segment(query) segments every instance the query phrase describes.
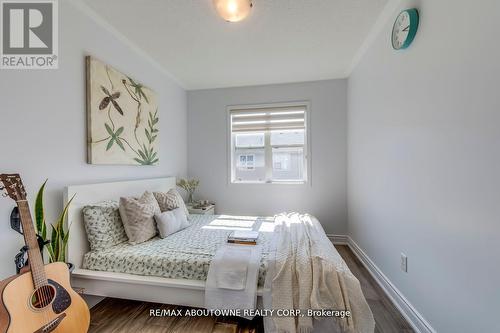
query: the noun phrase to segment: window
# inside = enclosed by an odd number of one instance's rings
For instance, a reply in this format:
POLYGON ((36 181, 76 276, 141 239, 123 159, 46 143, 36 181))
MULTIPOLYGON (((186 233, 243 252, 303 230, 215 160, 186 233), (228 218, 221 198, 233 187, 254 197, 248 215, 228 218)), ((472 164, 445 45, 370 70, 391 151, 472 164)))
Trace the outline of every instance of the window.
POLYGON ((229 114, 230 118, 231 148, 231 183, 305 183, 307 179, 307 149, 306 121, 307 107, 303 105, 288 106, 239 108, 230 109, 229 114))
POLYGON ((254 162, 255 158, 255 155, 253 154, 241 154, 240 156, 239 154, 239 159, 237 167, 240 170, 254 170, 255 166, 254 162))

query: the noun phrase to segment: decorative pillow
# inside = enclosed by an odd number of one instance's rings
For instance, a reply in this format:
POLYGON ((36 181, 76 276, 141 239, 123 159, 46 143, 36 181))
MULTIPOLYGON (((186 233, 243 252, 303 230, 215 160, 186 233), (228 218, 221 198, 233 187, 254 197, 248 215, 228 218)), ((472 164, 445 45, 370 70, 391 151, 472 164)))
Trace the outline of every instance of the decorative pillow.
POLYGON ((176 189, 171 189, 167 192, 154 192, 155 197, 158 202, 160 209, 163 212, 171 210, 178 208, 182 209, 186 215, 187 218, 189 218, 189 213, 182 197, 176 189))
POLYGON ((184 213, 181 208, 177 208, 171 211, 167 211, 157 214, 155 214, 155 218, 158 230, 161 238, 165 238, 170 235, 176 232, 186 228, 190 225, 184 213))
POLYGON ((120 213, 126 233, 131 244, 138 244, 146 241, 154 237, 157 233, 154 217, 155 214, 160 213, 160 209, 155 198, 151 192, 146 191, 140 198, 124 197, 120 198, 119 209, 120 213))
POLYGON ((175 217, 178 221, 180 221, 181 228, 183 229, 190 226, 187 215, 186 214, 182 209, 183 208, 179 208, 172 210, 172 211, 175 217))
POLYGON ((102 250, 127 241, 127 237, 119 212, 119 204, 115 201, 105 201, 92 205, 85 206, 82 211, 83 215, 84 224, 91 250, 93 251, 102 250))

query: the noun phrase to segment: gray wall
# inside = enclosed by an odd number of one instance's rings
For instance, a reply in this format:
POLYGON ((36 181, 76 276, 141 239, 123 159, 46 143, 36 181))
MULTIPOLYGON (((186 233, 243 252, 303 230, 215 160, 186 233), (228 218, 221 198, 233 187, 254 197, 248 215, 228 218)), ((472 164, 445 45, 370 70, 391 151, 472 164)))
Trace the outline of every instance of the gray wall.
MULTIPOLYGON (((438 0, 417 1, 421 15, 420 30, 412 46, 407 51, 395 52, 390 46, 390 33, 395 12, 349 79, 348 153, 349 232, 352 237, 438 332, 499 332, 500 289, 498 285, 500 274, 500 203, 500 48, 498 41, 500 2, 496 0, 472 1, 438 0), (400 251, 408 255, 408 273, 401 272, 399 266, 400 251)), ((401 8, 411 6, 411 2, 402 1, 401 8)))
MULTIPOLYGON (((59 41, 59 70, 40 70, 36 71, 0 70, 0 119, 1 129, 0 152, 0 172, 19 172, 22 176, 32 203, 37 189, 45 179, 49 179, 46 192, 46 206, 49 222, 53 221, 62 207, 62 190, 65 185, 186 174, 187 151, 186 134, 186 92, 149 63, 79 9, 65 1, 59 1, 60 34, 59 41), (84 57, 89 53, 130 75, 158 92, 160 119, 160 165, 156 167, 114 166, 94 166, 86 164, 85 89, 85 76, 84 57)), ((22 245, 22 238, 8 227, 8 217, 14 204, 8 199, 0 198, 0 243, 2 247, 0 254, 0 279, 15 273, 13 258, 22 245)))
POLYGON ((346 227, 346 79, 303 83, 192 91, 188 92, 188 174, 201 180, 200 190, 196 193, 201 197, 215 201, 218 213, 247 214, 274 214, 283 211, 296 210, 313 213, 318 217, 327 233, 345 234, 346 227), (260 104, 280 102, 300 101, 309 100, 311 104, 310 125, 312 149, 312 185, 244 184, 228 184, 227 141, 227 105, 260 104))

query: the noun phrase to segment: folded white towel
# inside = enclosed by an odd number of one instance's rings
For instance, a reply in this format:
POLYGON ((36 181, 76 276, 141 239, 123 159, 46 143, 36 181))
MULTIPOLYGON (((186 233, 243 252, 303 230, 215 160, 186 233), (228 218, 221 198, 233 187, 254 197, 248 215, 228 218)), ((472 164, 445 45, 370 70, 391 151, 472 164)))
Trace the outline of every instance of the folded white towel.
POLYGON ((209 309, 255 309, 257 296, 256 292, 257 290, 258 275, 261 257, 261 246, 255 246, 227 244, 218 249, 210 265, 205 288, 205 307, 209 309))
POLYGON ((231 247, 224 247, 221 249, 222 255, 217 260, 220 262, 216 265, 215 274, 216 284, 217 288, 236 290, 245 290, 246 285, 248 266, 251 259, 252 249, 246 246, 237 247, 233 246, 231 247))

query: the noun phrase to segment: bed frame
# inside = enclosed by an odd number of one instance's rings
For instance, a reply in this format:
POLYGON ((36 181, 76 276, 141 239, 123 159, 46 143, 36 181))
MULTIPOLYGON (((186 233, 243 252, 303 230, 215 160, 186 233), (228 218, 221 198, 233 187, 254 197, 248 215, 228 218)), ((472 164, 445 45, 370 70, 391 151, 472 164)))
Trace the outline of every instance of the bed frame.
MULTIPOLYGON (((67 253, 69 262, 73 263, 75 267, 71 278, 73 288, 82 288, 84 295, 119 298, 178 305, 197 307, 204 307, 205 281, 144 276, 122 273, 106 272, 83 269, 82 264, 84 254, 90 250, 82 218, 82 208, 86 205, 106 200, 118 200, 120 196, 139 196, 145 191, 167 191, 177 185, 174 177, 106 183, 69 186, 65 189, 64 200, 65 205, 72 196, 76 195, 68 211, 68 221, 71 225, 67 253)), ((263 295, 260 287, 257 292, 258 296, 263 295)))

